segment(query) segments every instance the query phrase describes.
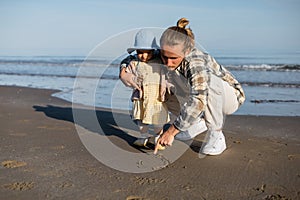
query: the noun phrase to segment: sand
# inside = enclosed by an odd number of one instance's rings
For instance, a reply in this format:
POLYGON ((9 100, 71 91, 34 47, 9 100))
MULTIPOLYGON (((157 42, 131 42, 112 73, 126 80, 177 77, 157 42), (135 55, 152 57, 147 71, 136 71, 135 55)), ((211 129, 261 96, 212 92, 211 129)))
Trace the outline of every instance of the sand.
MULTIPOLYGON (((72 112, 72 104, 50 96, 56 91, 24 88, 18 87, 0 87, 1 94, 0 101, 0 199, 163 199, 300 199, 300 132, 299 117, 241 116, 235 115, 227 117, 224 131, 227 141, 228 148, 221 156, 207 156, 200 160, 198 152, 204 135, 197 136, 188 150, 176 161, 159 170, 145 173, 127 173, 113 169, 100 162, 90 154, 81 141, 75 127, 72 112)), ((104 132, 110 132, 107 136, 115 144, 126 150, 134 152, 141 152, 132 145, 135 137, 122 133, 113 126, 114 122, 111 110, 98 108, 99 121, 102 125, 104 132)), ((87 124, 80 124, 77 126, 97 132, 87 124)), ((81 108, 86 112, 90 112, 91 108, 82 106, 81 108)), ((128 116, 124 116, 124 124, 132 124, 127 122, 128 116)), ((128 130, 136 128, 128 126, 128 130)), ((153 151, 148 149, 146 153, 153 151)))

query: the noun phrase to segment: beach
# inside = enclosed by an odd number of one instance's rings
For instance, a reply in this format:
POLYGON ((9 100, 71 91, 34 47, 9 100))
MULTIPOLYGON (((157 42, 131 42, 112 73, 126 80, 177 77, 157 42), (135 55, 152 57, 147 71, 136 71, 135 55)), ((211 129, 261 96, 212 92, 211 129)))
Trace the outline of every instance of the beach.
MULTIPOLYGON (((233 115, 226 118, 224 130, 228 148, 222 155, 199 158, 199 151, 204 135, 197 136, 184 154, 180 158, 161 169, 145 173, 128 173, 116 170, 105 165, 92 156, 82 143, 75 126, 72 111, 72 103, 51 96, 56 90, 35 89, 20 87, 1 86, 0 107, 1 111, 0 118, 0 151, 0 199, 145 199, 300 199, 300 130, 299 121, 300 117, 233 115)), ((116 145, 128 151, 139 152, 133 145, 133 138, 125 135, 119 135, 118 130, 106 125, 102 130, 110 133, 106 136, 116 145)), ((111 111, 106 108, 95 108, 102 115, 99 123, 114 124, 111 111)), ((81 106, 87 112, 93 108, 86 106, 81 106)), ((82 124, 76 124, 80 128, 87 128, 82 124)), ((135 127, 126 127, 131 130, 135 127)), ((167 149, 176 148, 172 146, 167 149)), ((123 123, 127 123, 126 119, 123 123)))

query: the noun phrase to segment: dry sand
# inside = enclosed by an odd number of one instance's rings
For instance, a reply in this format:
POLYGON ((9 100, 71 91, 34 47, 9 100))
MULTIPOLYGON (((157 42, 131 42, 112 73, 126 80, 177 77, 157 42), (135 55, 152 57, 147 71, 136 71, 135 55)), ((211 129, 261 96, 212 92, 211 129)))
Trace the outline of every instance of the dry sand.
MULTIPOLYGON (((197 155, 204 135, 198 136, 187 151, 177 160, 164 168, 153 172, 135 174, 122 172, 108 167, 97 160, 89 153, 81 142, 74 125, 71 104, 51 96, 54 91, 14 87, 0 87, 0 135, 0 199, 135 199, 300 199, 300 132, 299 117, 227 116, 224 132, 227 140, 228 149, 221 156, 207 156, 201 160, 197 155)), ((111 133, 108 137, 117 145, 131 151, 138 151, 132 144, 134 137, 120 133, 108 124, 113 124, 113 119, 109 110, 100 108, 96 110, 102 115, 100 122, 105 130, 111 133)), ((90 108, 84 108, 88 113, 90 108)))

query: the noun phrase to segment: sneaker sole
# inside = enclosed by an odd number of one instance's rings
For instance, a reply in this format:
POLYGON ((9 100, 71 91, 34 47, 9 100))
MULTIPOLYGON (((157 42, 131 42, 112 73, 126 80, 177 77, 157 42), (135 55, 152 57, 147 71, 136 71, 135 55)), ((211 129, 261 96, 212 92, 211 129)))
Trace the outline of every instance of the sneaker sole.
POLYGON ((225 148, 220 151, 216 152, 209 152, 201 151, 202 154, 211 155, 219 155, 223 153, 227 148, 225 145, 225 148))

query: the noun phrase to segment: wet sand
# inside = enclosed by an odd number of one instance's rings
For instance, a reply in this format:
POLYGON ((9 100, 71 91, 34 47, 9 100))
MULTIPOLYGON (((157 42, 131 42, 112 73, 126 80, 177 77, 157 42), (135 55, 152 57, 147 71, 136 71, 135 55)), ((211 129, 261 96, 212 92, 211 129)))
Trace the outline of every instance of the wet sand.
MULTIPOLYGON (((75 128, 72 110, 72 104, 50 96, 55 91, 33 89, 17 87, 0 87, 1 94, 0 99, 0 164, 0 199, 164 199, 300 199, 300 132, 299 117, 236 116, 227 116, 224 132, 227 140, 228 149, 220 156, 207 156, 200 160, 198 153, 203 139, 203 135, 197 136, 190 147, 179 159, 162 169, 146 173, 127 173, 113 169, 101 163, 91 155, 82 143, 75 128)), ((107 136, 113 143, 128 151, 139 152, 132 144, 135 138, 115 128, 113 116, 110 110, 98 108, 99 120, 104 132, 110 132, 107 136)), ((131 124, 129 117, 124 114, 118 114, 123 120, 123 124, 131 124)), ((98 132, 87 124, 78 124, 79 127, 98 132)), ((86 112, 91 112, 92 108, 82 106, 79 108, 86 112)), ((128 126, 126 130, 133 130, 136 128, 128 126)))

